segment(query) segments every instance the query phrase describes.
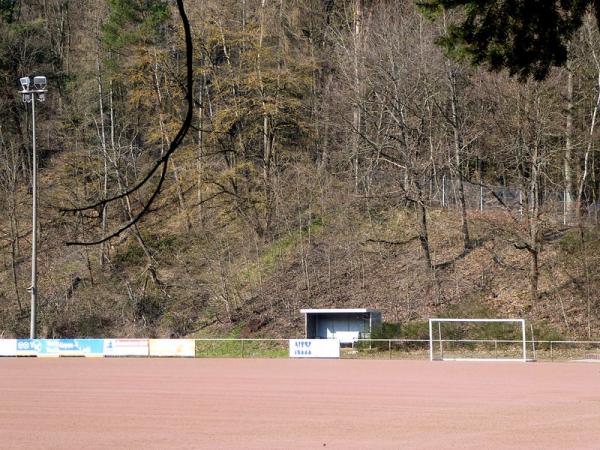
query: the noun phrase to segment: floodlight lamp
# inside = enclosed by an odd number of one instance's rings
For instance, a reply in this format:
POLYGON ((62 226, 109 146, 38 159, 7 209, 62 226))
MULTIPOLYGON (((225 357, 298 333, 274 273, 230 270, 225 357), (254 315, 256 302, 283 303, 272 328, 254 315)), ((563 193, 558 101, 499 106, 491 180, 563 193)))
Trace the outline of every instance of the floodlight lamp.
POLYGON ((32 100, 32 94, 23 94, 22 97, 22 101, 25 103, 30 103, 32 100))
POLYGON ((29 89, 30 81, 29 77, 23 77, 21 78, 20 79, 20 83, 21 85, 23 90, 27 90, 29 89))
POLYGON ((45 89, 47 82, 47 80, 45 76, 35 76, 34 79, 34 83, 35 87, 39 90, 45 89))

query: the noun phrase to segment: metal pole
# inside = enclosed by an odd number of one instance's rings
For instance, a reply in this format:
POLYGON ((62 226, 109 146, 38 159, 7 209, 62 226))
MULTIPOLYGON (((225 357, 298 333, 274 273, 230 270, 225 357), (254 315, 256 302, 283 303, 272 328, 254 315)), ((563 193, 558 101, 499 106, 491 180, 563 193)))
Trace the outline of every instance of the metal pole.
POLYGON ((32 191, 32 241, 31 284, 30 288, 31 298, 31 310, 30 333, 30 339, 36 339, 36 315, 37 293, 37 236, 38 232, 37 219, 37 165, 36 142, 35 111, 35 94, 32 93, 31 103, 32 105, 32 191))
POLYGON ((438 322, 438 334, 439 340, 440 354, 442 361, 444 357, 442 338, 441 331, 441 324, 442 323, 438 322))
POLYGON ((520 216, 523 216, 523 195, 521 190, 519 190, 519 202, 520 208, 519 206, 520 216))
POLYGON ((432 326, 432 321, 433 320, 429 319, 429 345, 430 361, 433 361, 433 345, 432 326))
POLYGON ((483 186, 480 186, 480 212, 483 212, 483 186))
POLYGON ((526 362, 527 362, 527 358, 526 341, 526 335, 525 324, 525 320, 521 320, 522 328, 522 333, 523 345, 522 343, 523 349, 523 361, 526 362))
POLYGON ((532 344, 533 360, 537 360, 536 350, 535 343, 534 331, 533 328, 532 323, 530 323, 531 338, 532 344))
POLYGON ((446 197, 445 184, 446 179, 445 175, 443 175, 442 180, 442 208, 445 208, 446 204, 446 197))
POLYGON ((566 225, 567 223, 567 192, 565 189, 563 192, 563 225, 566 225))

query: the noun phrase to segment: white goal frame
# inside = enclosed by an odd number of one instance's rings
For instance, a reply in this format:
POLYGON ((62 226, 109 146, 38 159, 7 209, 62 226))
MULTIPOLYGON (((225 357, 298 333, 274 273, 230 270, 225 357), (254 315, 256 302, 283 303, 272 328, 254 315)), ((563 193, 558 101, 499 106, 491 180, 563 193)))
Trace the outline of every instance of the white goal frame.
POLYGON ((442 358, 442 360, 465 361, 517 361, 528 362, 527 357, 525 319, 491 319, 445 318, 429 318, 429 345, 430 361, 434 360, 433 351, 434 353, 434 342, 439 341, 440 343, 444 341, 439 339, 434 339, 433 334, 433 323, 454 322, 460 322, 467 323, 471 322, 476 323, 519 323, 521 326, 523 358, 442 358))

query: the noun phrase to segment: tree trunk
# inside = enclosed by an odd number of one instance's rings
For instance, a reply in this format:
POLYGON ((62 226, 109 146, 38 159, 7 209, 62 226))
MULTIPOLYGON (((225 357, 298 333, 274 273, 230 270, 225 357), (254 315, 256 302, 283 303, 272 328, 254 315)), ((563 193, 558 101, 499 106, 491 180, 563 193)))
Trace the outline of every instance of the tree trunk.
MULTIPOLYGON (((583 172, 579 181, 577 197, 577 218, 579 224, 582 220, 582 206, 584 189, 589 169, 589 161, 590 155, 593 149, 593 140, 597 116, 600 105, 600 61, 595 51, 592 46, 592 54, 596 68, 596 77, 597 81, 596 86, 596 99, 592 113, 589 129, 587 146, 584 158, 584 165, 583 172)), ((588 31, 590 42, 592 42, 591 31, 588 26, 588 31)))
POLYGON ((263 49, 263 43, 265 31, 266 0, 262 0, 261 4, 260 25, 259 44, 257 58, 257 72, 260 85, 263 111, 263 159, 262 163, 263 167, 263 179, 265 194, 265 203, 264 232, 268 233, 271 227, 273 213, 274 199, 272 172, 273 150, 274 138, 272 124, 272 120, 267 110, 265 86, 263 82, 262 69, 261 53, 263 49))
POLYGON ((541 239, 539 209, 539 149, 537 143, 533 148, 533 152, 531 162, 531 173, 529 193, 529 197, 531 202, 528 214, 529 236, 530 244, 528 248, 530 255, 530 290, 532 302, 535 302, 538 298, 539 262, 539 255, 541 251, 541 239))
MULTIPOLYGON (((96 64, 97 76, 99 112, 100 132, 100 141, 102 149, 103 161, 103 174, 102 199, 105 200, 108 194, 108 164, 109 160, 107 152, 107 147, 105 127, 104 102, 103 101, 103 85, 101 75, 100 52, 100 47, 97 45, 96 54, 96 64)), ((103 204, 101 214, 101 229, 102 237, 106 236, 107 230, 107 223, 108 205, 103 204)), ((108 251, 108 243, 104 242, 100 246, 100 263, 103 269, 109 260, 108 251)), ((99 20, 97 20, 97 26, 99 31, 99 20)))
POLYGON ((566 118, 565 141, 564 168, 564 215, 565 213, 564 223, 568 223, 568 218, 571 213, 573 200, 572 196, 573 192, 573 180, 571 163, 572 155, 573 116, 573 73, 571 70, 570 65, 567 61, 567 99, 566 118))
POLYGON ((452 123, 454 142, 454 171, 458 184, 458 198, 461 214, 461 227, 463 239, 463 246, 464 250, 470 249, 472 245, 469 232, 467 210, 464 190, 464 186, 461 165, 461 153, 463 145, 463 140, 461 131, 456 88, 456 74, 450 66, 448 72, 451 97, 451 103, 452 123))
MULTIPOLYGON (((110 115, 109 113, 110 125, 111 147, 113 154, 113 164, 119 192, 124 192, 127 188, 126 183, 123 182, 119 166, 119 158, 115 138, 115 118, 113 102, 113 97, 114 95, 111 81, 109 92, 109 103, 110 115)), ((149 266, 154 266, 155 261, 140 232, 136 223, 132 228, 135 237, 147 258, 149 266)), ((133 219, 132 207, 129 195, 124 197, 123 208, 126 214, 127 220, 130 221, 133 219)))
MULTIPOLYGON (((163 156, 165 149, 169 147, 171 143, 170 138, 166 131, 163 107, 162 93, 161 93, 159 73, 157 53, 154 49, 154 63, 153 67, 154 71, 155 89, 159 113, 159 125, 161 133, 161 157, 163 156)), ((191 221, 186 207, 179 177, 179 169, 176 163, 174 156, 170 158, 173 168, 173 174, 175 182, 179 209, 179 213, 184 215, 186 224, 187 231, 191 231, 191 221)))
POLYGON ((533 302, 538 299, 539 271, 539 252, 536 248, 530 251, 530 296, 533 302))
POLYGON ((432 261, 429 243, 428 232, 427 212, 423 198, 422 189, 418 182, 414 182, 418 193, 416 204, 418 216, 419 228, 419 239, 426 263, 427 269, 431 270, 433 266, 432 261))
POLYGON ((360 59, 362 47, 363 35, 364 5, 364 0, 354 0, 354 7, 353 62, 353 70, 354 78, 353 82, 354 90, 354 100, 352 108, 353 118, 353 132, 351 136, 351 149, 352 167, 355 191, 358 191, 359 185, 359 150, 361 123, 361 115, 360 104, 362 100, 362 90, 361 86, 362 82, 360 75, 361 62, 360 59))
POLYGON ((203 168, 204 146, 204 129, 203 131, 204 123, 204 91, 206 83, 206 77, 203 71, 202 81, 199 92, 198 99, 199 105, 197 109, 198 113, 198 141, 197 164, 196 171, 197 169, 197 191, 198 213, 198 223, 201 230, 204 226, 203 191, 202 192, 203 184, 203 168))

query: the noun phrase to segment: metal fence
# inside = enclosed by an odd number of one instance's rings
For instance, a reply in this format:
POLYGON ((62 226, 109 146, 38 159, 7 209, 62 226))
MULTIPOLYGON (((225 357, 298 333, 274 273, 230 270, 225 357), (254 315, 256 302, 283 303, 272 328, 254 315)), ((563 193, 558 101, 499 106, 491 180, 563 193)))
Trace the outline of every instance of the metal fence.
MULTIPOLYGON (((206 338, 204 339, 195 339, 196 358, 288 358, 289 339, 268 339, 206 338)), ((340 354, 341 359, 383 359, 406 360, 427 360, 430 356, 430 339, 359 339, 350 344, 342 346, 340 354)), ((433 339, 435 353, 444 358, 479 359, 483 358, 498 359, 512 359, 521 357, 523 340, 489 339, 433 339)), ((600 360, 600 341, 526 340, 527 359, 541 361, 600 360)))
MULTIPOLYGON (((434 353, 438 359, 451 359, 455 358, 466 359, 514 359, 522 356, 522 340, 490 339, 433 339, 434 353)), ((430 343, 429 339, 359 339, 349 347, 344 349, 341 354, 343 358, 384 359, 429 359, 430 343)), ((600 360, 600 341, 526 340, 527 360, 545 361, 592 360, 600 360)))
MULTIPOLYGON (((463 180, 463 184, 466 206, 469 211, 482 211, 508 208, 518 215, 525 215, 527 206, 533 203, 529 193, 525 190, 512 186, 478 184, 463 180)), ((566 192, 558 190, 544 190, 540 195, 540 206, 547 217, 564 224, 571 224, 576 218, 575 203, 573 199, 570 203, 565 202, 566 192)), ((445 208, 453 208, 459 204, 458 195, 458 181, 454 178, 444 175, 435 178, 431 178, 428 185, 430 206, 445 208)), ((584 197, 583 217, 589 222, 595 224, 599 223, 600 204, 584 197)))
POLYGON ((288 357, 288 347, 289 339, 266 338, 262 339, 228 338, 217 339, 209 338, 204 339, 195 339, 196 358, 201 358, 270 358, 284 358, 288 357))

